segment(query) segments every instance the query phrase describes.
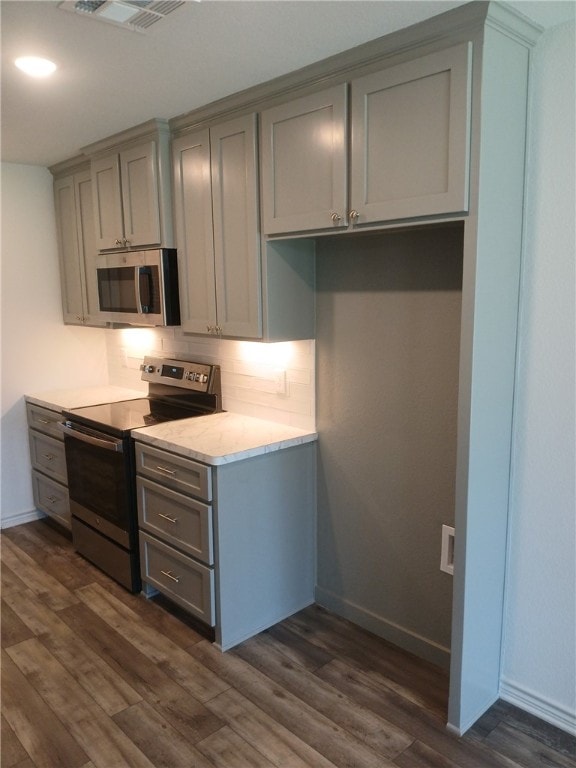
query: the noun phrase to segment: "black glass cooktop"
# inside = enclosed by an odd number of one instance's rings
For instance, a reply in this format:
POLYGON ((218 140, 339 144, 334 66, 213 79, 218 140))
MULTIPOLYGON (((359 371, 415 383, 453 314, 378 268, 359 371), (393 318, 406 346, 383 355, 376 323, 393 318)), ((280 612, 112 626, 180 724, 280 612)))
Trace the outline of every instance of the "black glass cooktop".
POLYGON ((127 435, 130 430, 178 419, 188 418, 205 414, 209 411, 149 398, 137 399, 83 407, 64 412, 64 418, 94 429, 121 436, 127 435))

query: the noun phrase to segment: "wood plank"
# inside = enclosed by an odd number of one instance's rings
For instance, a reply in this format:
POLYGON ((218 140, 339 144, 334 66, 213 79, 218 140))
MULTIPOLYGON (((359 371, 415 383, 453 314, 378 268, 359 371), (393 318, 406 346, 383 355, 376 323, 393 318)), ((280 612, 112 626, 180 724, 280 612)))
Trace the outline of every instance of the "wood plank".
POLYGON ((500 723, 489 735, 484 741, 484 744, 492 748, 527 768, 540 768, 547 765, 551 768, 574 768, 576 764, 576 754, 569 756, 563 755, 553 750, 534 738, 504 723, 500 723))
POLYGON ((466 743, 447 732, 443 723, 439 721, 435 713, 415 704, 407 698, 398 694, 389 687, 388 682, 379 672, 369 673, 361 671, 342 660, 335 660, 317 672, 318 676, 335 686, 341 692, 390 721, 410 735, 456 763, 459 768, 519 768, 518 764, 502 756, 485 749, 482 744, 466 743))
POLYGON ((500 700, 493 705, 488 712, 483 715, 466 734, 465 739, 483 739, 502 722, 517 730, 530 736, 545 745, 550 749, 571 758, 576 761, 576 736, 570 734, 507 702, 500 700))
POLYGON ((10 592, 5 597, 11 611, 20 614, 19 619, 29 632, 29 636, 35 634, 41 637, 41 641, 105 711, 110 715, 140 700, 140 696, 124 680, 111 670, 105 661, 76 636, 55 612, 46 607, 36 594, 22 586, 20 593, 10 592))
POLYGON ((57 580, 70 591, 94 581, 107 581, 108 577, 96 569, 72 549, 70 541, 56 531, 47 524, 40 521, 27 525, 16 526, 4 533, 16 547, 29 556, 48 574, 57 580))
POLYGON ((27 759, 30 760, 29 756, 10 725, 3 715, 1 715, 0 764, 5 768, 11 768, 27 759))
POLYGON ((189 653, 243 694, 247 698, 337 766, 369 768, 389 768, 394 764, 386 758, 378 754, 331 720, 273 681, 230 652, 223 654, 204 640, 190 649, 189 653))
POLYGON ((197 745, 199 750, 211 760, 211 764, 216 765, 220 768, 274 768, 274 764, 267 759, 230 728, 226 726, 197 745))
MULTIPOLYGON (((56 659, 51 655, 37 639, 31 639, 12 647, 6 651, 32 686, 57 715, 75 740, 82 748, 86 754, 82 762, 92 761, 97 768, 112 768, 116 766, 136 765, 140 768, 155 768, 145 756, 123 732, 102 710, 56 659)), ((54 765, 69 765, 65 760, 54 765)))
POLYGON ((59 613, 62 618, 84 643, 88 645, 97 653, 105 658, 109 666, 143 698, 171 723, 190 743, 195 743, 222 727, 223 722, 147 657, 116 632, 84 604, 79 604, 59 613))
POLYGON ((332 614, 318 606, 311 606, 283 622, 285 626, 331 654, 345 659, 361 670, 372 669, 379 672, 393 684, 397 692, 437 713, 439 719, 446 723, 448 695, 448 676, 443 670, 395 646, 346 620, 332 614))
POLYGON ((1 600, 1 644, 3 648, 20 642, 33 636, 33 633, 18 616, 12 609, 4 599, 1 600))
POLYGON ((56 579, 48 574, 28 555, 20 549, 6 536, 2 536, 0 550, 2 563, 9 567, 23 583, 43 600, 50 608, 57 610, 77 602, 75 595, 71 592, 56 579))
POLYGON ((267 676, 276 683, 327 716, 335 723, 356 737, 364 744, 369 746, 377 753, 392 759, 403 751, 412 743, 413 739, 402 730, 363 706, 344 696, 336 689, 293 662, 283 655, 278 645, 270 635, 262 635, 253 638, 248 642, 237 647, 233 652, 267 676))
POLYGON ((460 765, 447 758, 419 741, 415 741, 411 746, 400 755, 395 758, 395 764, 400 768, 460 768, 460 765))
POLYGON ((113 628, 146 656, 156 663, 172 678, 201 702, 209 700, 229 687, 217 676, 197 662, 185 651, 156 629, 141 622, 137 614, 115 597, 107 593, 98 585, 90 585, 77 591, 77 595, 96 612, 113 628))
POLYGON ((299 635, 293 632, 283 624, 277 624, 266 631, 278 643, 282 645, 282 652, 293 661, 306 669, 313 671, 325 665, 335 657, 331 654, 311 643, 299 635))
POLYGON ((164 717, 146 702, 141 702, 115 715, 113 719, 140 750, 151 762, 156 767, 164 766, 168 768, 213 768, 212 763, 205 759, 201 752, 194 748, 184 736, 164 717))
POLYGON ((334 768, 334 764, 328 760, 261 709, 250 701, 239 692, 231 688, 209 702, 207 706, 214 712, 248 743, 258 745, 258 750, 275 765, 293 768, 334 768))
POLYGON ((60 766, 71 768, 81 768, 88 760, 88 756, 46 702, 39 694, 9 657, 6 651, 2 651, 2 713, 28 755, 38 768, 60 766))

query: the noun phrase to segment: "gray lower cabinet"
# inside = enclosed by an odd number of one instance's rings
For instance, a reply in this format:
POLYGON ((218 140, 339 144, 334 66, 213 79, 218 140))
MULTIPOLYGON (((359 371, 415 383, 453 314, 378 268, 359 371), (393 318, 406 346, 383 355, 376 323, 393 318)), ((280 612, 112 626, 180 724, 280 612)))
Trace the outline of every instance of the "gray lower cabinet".
POLYGON ((345 228, 390 221, 465 212, 468 207, 468 169, 469 159, 471 44, 467 42, 336 85, 324 91, 272 107, 262 112, 262 174, 263 230, 267 234, 345 228), (347 126, 348 114, 350 118, 350 138, 347 126))
POLYGON ((70 529, 70 513, 65 454, 63 437, 57 426, 61 418, 60 412, 27 403, 27 411, 29 442, 32 467, 32 483, 34 502, 37 508, 68 529, 70 529))
POLYGON ((309 444, 217 466, 212 466, 136 441, 136 456, 141 570, 142 580, 215 630, 215 641, 224 651, 314 602, 315 577, 315 444, 309 444))

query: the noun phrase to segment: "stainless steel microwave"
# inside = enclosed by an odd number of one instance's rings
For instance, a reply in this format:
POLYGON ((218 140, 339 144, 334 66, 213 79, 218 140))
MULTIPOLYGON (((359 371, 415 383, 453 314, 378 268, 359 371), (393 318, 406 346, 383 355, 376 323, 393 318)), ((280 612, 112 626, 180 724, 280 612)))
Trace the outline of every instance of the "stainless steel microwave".
POLYGON ((99 309, 98 314, 99 318, 107 322, 144 326, 171 326, 180 324, 180 309, 179 304, 177 254, 175 249, 152 249, 146 250, 106 254, 99 254, 96 258, 96 267, 99 309))

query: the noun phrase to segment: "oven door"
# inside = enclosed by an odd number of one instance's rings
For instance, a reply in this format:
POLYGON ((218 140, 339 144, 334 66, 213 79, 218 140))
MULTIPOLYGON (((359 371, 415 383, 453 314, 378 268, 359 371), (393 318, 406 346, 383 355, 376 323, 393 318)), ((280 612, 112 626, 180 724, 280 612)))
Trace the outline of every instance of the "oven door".
POLYGON ((68 421, 60 426, 64 434, 71 514, 127 549, 134 545, 135 513, 132 473, 132 463, 129 439, 122 440, 68 421))

